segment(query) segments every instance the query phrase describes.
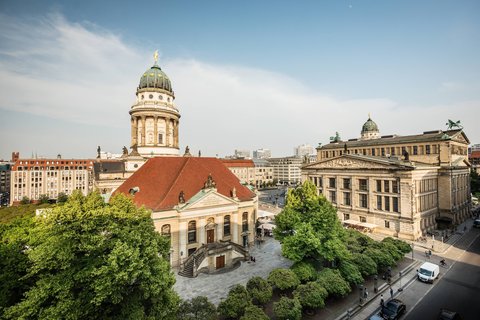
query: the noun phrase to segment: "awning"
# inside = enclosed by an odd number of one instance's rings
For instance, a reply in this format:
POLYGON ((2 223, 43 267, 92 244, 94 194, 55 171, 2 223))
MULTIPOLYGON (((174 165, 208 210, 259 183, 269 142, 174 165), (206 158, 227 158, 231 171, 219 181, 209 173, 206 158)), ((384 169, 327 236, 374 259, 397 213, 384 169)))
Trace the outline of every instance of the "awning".
POLYGON ((377 225, 375 224, 363 222, 358 221, 349 219, 350 220, 345 220, 341 222, 343 223, 353 225, 366 228, 373 229, 377 227, 377 225))
POLYGON ((271 230, 272 230, 276 228, 276 225, 268 223, 263 223, 265 224, 261 224, 258 228, 258 229, 271 230))
POLYGON ((258 210, 258 213, 257 218, 267 217, 271 216, 275 216, 277 214, 263 210, 258 210))

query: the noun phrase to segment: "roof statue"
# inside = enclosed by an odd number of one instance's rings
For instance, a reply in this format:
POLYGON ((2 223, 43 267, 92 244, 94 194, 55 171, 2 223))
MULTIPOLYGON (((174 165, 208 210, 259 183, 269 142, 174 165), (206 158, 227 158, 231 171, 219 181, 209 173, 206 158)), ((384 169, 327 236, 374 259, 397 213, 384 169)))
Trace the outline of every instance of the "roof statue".
POLYGON ((132 150, 130 154, 132 156, 140 156, 140 154, 138 152, 138 146, 139 145, 135 144, 131 147, 132 150))
POLYGON ((333 142, 337 142, 341 141, 341 138, 338 132, 336 132, 336 135, 331 137, 330 136, 330 141, 333 142))
POLYGON ((233 189, 231 191, 232 198, 236 198, 237 197, 236 193, 236 189, 234 186, 233 189))
POLYGON ((185 203, 185 195, 183 190, 182 190, 179 195, 179 203, 181 204, 185 203))
POLYGON ((154 56, 154 61, 156 65, 158 61, 158 50, 155 50, 154 54, 153 58, 154 56))
POLYGON ((199 150, 198 153, 198 157, 201 157, 201 150, 199 150))
POLYGON ((128 154, 128 150, 125 145, 124 147, 123 145, 122 152, 122 156, 127 156, 128 154))
POLYGON ((463 129, 463 127, 460 122, 462 121, 458 120, 459 121, 453 121, 449 119, 448 118, 448 122, 445 124, 448 126, 448 130, 451 130, 455 128, 462 129, 463 129))
POLYGON ((204 184, 204 189, 212 188, 216 188, 216 184, 211 174, 209 174, 207 180, 204 184))
POLYGON ((193 155, 191 155, 189 146, 186 146, 184 155, 182 156, 186 157, 190 157, 193 155))
POLYGON ((99 145, 97 148, 97 158, 99 159, 101 156, 101 148, 99 145))

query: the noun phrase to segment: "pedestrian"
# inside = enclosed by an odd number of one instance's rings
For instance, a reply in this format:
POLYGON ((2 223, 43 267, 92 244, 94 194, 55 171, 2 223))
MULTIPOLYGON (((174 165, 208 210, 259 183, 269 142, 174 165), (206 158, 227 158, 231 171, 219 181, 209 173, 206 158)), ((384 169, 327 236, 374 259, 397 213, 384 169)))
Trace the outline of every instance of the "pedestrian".
POLYGON ((392 299, 393 297, 393 290, 391 286, 390 288, 390 293, 392 299))
POLYGON ((384 304, 383 293, 382 295, 381 293, 380 302, 380 304, 383 308, 384 304))

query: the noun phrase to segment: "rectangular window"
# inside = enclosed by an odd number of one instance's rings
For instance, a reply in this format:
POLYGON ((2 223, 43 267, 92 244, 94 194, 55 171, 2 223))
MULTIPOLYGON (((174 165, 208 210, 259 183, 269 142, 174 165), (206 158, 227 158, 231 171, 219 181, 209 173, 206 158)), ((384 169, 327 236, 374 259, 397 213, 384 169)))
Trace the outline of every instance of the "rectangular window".
POLYGON ((163 140, 163 134, 158 134, 158 142, 159 144, 163 144, 164 143, 163 140))
POLYGON ((351 193, 349 192, 344 192, 343 195, 343 204, 349 206, 351 205, 351 193))
POLYGON ((336 203, 336 191, 329 191, 330 199, 331 203, 336 203))
POLYGON ((384 197, 385 207, 385 211, 390 211, 390 197, 386 196, 384 197))
POLYGON ((431 152, 430 145, 426 145, 425 148, 425 152, 427 155, 431 154, 431 152))
POLYGON ((344 220, 349 220, 350 218, 350 214, 344 213, 344 220))
POLYGON ((405 155, 407 151, 406 152, 406 147, 401 147, 402 153, 402 155, 405 155))
POLYGON ((366 179, 359 179, 359 189, 362 191, 368 191, 368 183, 366 179))
POLYGON ((376 180, 376 187, 377 185, 376 191, 378 192, 382 192, 382 181, 380 180, 376 180))
POLYGON ((377 196, 377 210, 382 210, 382 196, 377 196))
POLYGON ((387 222, 385 219, 385 228, 390 228, 390 224, 388 220, 387 222))
POLYGON ((371 151, 372 156, 375 156, 375 148, 372 148, 371 151))
POLYGON ((384 192, 390 192, 390 187, 389 189, 390 182, 387 180, 385 180, 384 183, 384 192))
POLYGON ((351 189, 351 179, 347 178, 344 178, 343 181, 343 188, 345 189, 349 189, 347 190, 351 189))
POLYGON ((398 198, 396 197, 392 197, 393 209, 393 211, 398 213, 399 212, 398 203, 398 198))
POLYGON ((368 208, 368 203, 367 198, 368 200, 367 194, 359 194, 359 204, 361 208, 368 208))
POLYGON ((392 156, 395 155, 395 147, 391 147, 391 154, 392 156))
POLYGON ((381 154, 384 158, 385 154, 385 148, 381 148, 381 154))
POLYGON ((398 193, 398 182, 396 181, 392 181, 392 192, 394 193, 398 193))
POLYGON ((360 216, 360 222, 362 223, 366 223, 367 222, 366 217, 360 216))
POLYGON ((413 146, 413 155, 418 155, 418 146, 413 146))
POLYGON ((329 187, 332 188, 336 188, 336 178, 329 178, 329 187))

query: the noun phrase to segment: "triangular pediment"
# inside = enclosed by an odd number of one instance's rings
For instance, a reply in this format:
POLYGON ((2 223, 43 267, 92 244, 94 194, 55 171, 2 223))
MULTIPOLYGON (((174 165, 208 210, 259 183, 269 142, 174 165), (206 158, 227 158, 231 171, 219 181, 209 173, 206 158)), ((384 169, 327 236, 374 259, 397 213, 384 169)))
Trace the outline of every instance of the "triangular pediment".
POLYGON ((358 155, 344 155, 339 157, 320 161, 303 167, 303 169, 309 170, 316 169, 381 169, 404 168, 405 165, 398 164, 393 161, 389 159, 381 158, 376 159, 372 159, 372 157, 366 157, 358 155))
POLYGON ((451 138, 453 141, 468 145, 470 143, 468 139, 464 133, 465 132, 461 131, 460 132, 456 134, 451 138))
POLYGON ((227 205, 236 204, 235 200, 224 196, 220 194, 212 189, 212 190, 208 191, 202 190, 189 200, 186 204, 187 205, 181 209, 186 209, 190 210, 195 209, 202 209, 227 205))

